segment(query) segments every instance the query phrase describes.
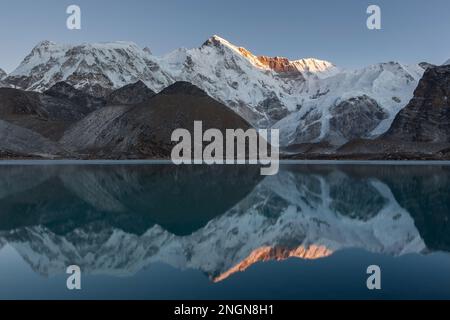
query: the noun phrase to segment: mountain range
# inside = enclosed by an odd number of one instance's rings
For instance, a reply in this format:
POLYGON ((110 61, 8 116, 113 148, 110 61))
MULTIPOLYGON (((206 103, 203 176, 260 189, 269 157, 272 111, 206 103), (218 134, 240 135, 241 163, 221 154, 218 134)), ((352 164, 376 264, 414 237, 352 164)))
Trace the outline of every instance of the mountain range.
MULTIPOLYGON (((379 63, 356 70, 342 69, 330 62, 312 58, 295 60, 279 57, 258 56, 217 36, 213 36, 197 48, 176 50, 164 56, 154 56, 149 49, 142 49, 130 42, 120 42, 74 45, 57 44, 49 41, 40 42, 13 72, 0 77, 0 85, 18 91, 14 94, 41 100, 47 113, 33 113, 23 126, 14 113, 0 119, 14 125, 41 135, 65 150, 56 155, 72 154, 76 151, 91 152, 91 150, 77 150, 87 139, 103 141, 89 146, 97 150, 89 157, 102 157, 112 150, 106 145, 114 140, 127 141, 128 147, 119 149, 112 157, 127 157, 127 151, 139 144, 144 151, 129 157, 158 157, 165 156, 169 141, 152 141, 153 127, 141 133, 142 126, 156 126, 156 123, 135 123, 140 129, 132 133, 123 128, 115 130, 117 136, 103 137, 104 133, 117 125, 132 108, 146 103, 150 105, 152 100, 161 100, 161 94, 173 85, 179 83, 188 83, 221 105, 236 114, 233 128, 244 123, 257 128, 276 128, 280 130, 281 145, 286 154, 292 156, 308 154, 314 155, 358 155, 365 152, 367 143, 385 136, 402 110, 415 98, 424 93, 416 90, 420 82, 431 82, 426 88, 440 84, 431 77, 422 78, 426 70, 437 68, 445 71, 432 74, 447 79, 446 66, 435 66, 425 63, 407 65, 397 62, 379 63), (72 133, 85 130, 90 123, 89 136, 76 141, 68 137, 72 133), (63 104, 61 114, 48 113, 49 104, 63 104), (40 124, 30 125, 36 118, 50 122, 50 126, 40 124), (64 88, 77 93, 64 94, 64 88), (126 139, 128 135, 134 135, 130 142, 126 139)), ((2 154, 26 154, 26 147, 12 148, 10 143, 1 147, 2 154)), ((203 119, 210 118, 215 109, 201 107, 194 112, 203 119)), ((442 130, 442 143, 431 150, 433 155, 446 148, 449 141, 442 130)), ((15 101, 20 108, 27 108, 28 100, 15 101)), ((4 100, 0 97, 0 110, 5 109, 4 100)), ((449 103, 441 99, 445 103, 436 107, 446 109, 449 103)), ((421 120, 433 124, 436 119, 425 118, 421 120)), ((420 150, 409 148, 407 152, 417 154, 420 150)), ((180 90, 186 90, 186 85, 175 85, 180 90)), ((164 120, 170 122, 172 115, 166 114, 164 120)), ((38 154, 50 154, 44 150, 38 154)), ((188 123, 178 122, 182 126, 188 123)))

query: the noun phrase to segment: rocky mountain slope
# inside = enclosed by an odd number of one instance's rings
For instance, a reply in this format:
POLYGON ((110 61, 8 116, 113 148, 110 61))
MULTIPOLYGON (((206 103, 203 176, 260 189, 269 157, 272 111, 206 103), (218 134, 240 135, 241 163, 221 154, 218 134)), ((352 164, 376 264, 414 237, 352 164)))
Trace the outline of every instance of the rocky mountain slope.
POLYGON ((410 100, 424 69, 418 65, 407 66, 396 62, 381 63, 357 70, 342 70, 329 62, 316 59, 291 60, 279 57, 256 56, 244 48, 236 46, 217 36, 213 36, 200 47, 192 49, 178 49, 162 57, 153 56, 148 50, 142 50, 136 44, 122 42, 99 44, 61 45, 46 41, 37 45, 16 70, 5 78, 6 83, 28 90, 45 91, 58 82, 65 81, 76 88, 97 96, 105 96, 122 86, 141 81, 152 91, 157 92, 178 80, 192 83, 214 98, 233 110, 255 127, 275 127, 280 129, 281 142, 283 146, 310 143, 326 142, 338 146, 354 138, 375 137, 387 131, 395 116, 410 100), (340 111, 343 107, 355 105, 343 116, 340 111))
POLYGON ((4 70, 0 68, 0 87, 9 87, 9 85, 5 82, 3 80, 7 75, 7 74, 4 70))
POLYGON ((58 82, 64 81, 79 89, 96 96, 104 96, 113 90, 128 84, 143 80, 153 91, 158 91, 174 81, 159 67, 157 62, 148 52, 141 49, 132 43, 123 42, 71 45, 58 44, 48 41, 43 41, 37 45, 18 67, 5 79, 8 83, 26 90, 45 91, 58 82))
POLYGON ((194 121, 203 121, 203 131, 212 128, 219 129, 224 135, 226 129, 235 129, 239 128, 246 130, 251 127, 248 123, 228 108, 210 97, 202 90, 187 82, 176 82, 145 102, 137 105, 127 106, 122 105, 106 107, 93 112, 66 131, 60 142, 66 148, 79 153, 84 153, 94 156, 113 158, 121 157, 134 158, 170 158, 170 154, 175 143, 171 142, 172 133, 175 129, 183 128, 193 132, 194 121))
POLYGON ((79 91, 67 84, 59 83, 54 86, 44 93, 25 91, 17 89, 7 88, 0 88, 0 119, 4 120, 16 125, 33 131, 53 140, 57 140, 68 127, 73 123, 83 118, 94 110, 103 106, 104 102, 79 91))
POLYGON ((339 152, 348 153, 375 153, 382 154, 409 153, 440 154, 443 156, 450 154, 450 106, 448 98, 450 95, 450 65, 431 67, 426 70, 424 75, 414 93, 414 96, 405 108, 398 113, 391 127, 385 134, 374 140, 361 140, 350 142, 341 148, 339 152))
POLYGON ((23 157, 46 158, 55 158, 62 157, 68 154, 60 145, 31 130, 24 128, 2 120, 0 120, 0 157, 23 157))

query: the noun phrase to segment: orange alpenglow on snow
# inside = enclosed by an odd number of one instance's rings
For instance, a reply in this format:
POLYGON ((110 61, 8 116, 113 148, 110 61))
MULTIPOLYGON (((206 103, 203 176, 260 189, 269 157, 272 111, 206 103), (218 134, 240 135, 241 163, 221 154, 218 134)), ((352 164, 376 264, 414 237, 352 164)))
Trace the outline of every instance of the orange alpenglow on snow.
POLYGON ((328 257, 334 252, 324 246, 317 245, 313 245, 308 247, 300 246, 294 249, 288 249, 277 247, 270 247, 268 246, 259 248, 252 251, 250 255, 242 261, 227 271, 214 278, 213 281, 216 283, 224 280, 235 273, 244 271, 252 265, 258 262, 261 262, 273 260, 279 261, 294 257, 302 259, 311 260, 328 257))

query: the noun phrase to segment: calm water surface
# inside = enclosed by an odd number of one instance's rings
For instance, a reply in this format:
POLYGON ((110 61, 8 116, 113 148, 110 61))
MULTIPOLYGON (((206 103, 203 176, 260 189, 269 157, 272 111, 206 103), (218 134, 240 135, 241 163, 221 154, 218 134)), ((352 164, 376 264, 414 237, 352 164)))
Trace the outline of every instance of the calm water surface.
POLYGON ((282 165, 278 175, 267 177, 260 176, 259 168, 247 166, 175 166, 161 163, 123 162, 80 163, 26 162, 4 162, 0 166, 0 298, 127 299, 341 299, 349 298, 380 299, 450 298, 450 166, 445 163, 399 165, 371 163, 292 163, 282 165), (69 291, 66 287, 66 267, 73 264, 80 265, 82 272, 82 291, 69 291), (382 273, 382 291, 369 291, 366 286, 367 266, 380 265, 382 273))

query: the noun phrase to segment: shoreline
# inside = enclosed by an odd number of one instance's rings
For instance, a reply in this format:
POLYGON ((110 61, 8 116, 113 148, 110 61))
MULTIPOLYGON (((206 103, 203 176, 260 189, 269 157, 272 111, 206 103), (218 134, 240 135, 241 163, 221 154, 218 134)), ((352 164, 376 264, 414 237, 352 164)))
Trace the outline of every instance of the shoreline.
MULTIPOLYGON (((78 159, 60 158, 56 159, 40 158, 0 158, 0 166, 9 165, 176 165, 169 159, 84 159, 78 159)), ((275 161, 282 165, 327 165, 331 164, 348 165, 450 165, 450 159, 368 159, 319 159, 315 158, 307 159, 284 159, 286 158, 275 161)), ((216 166, 221 164, 208 165, 204 163, 198 164, 183 164, 189 166, 216 166)), ((235 166, 244 165, 252 165, 247 163, 245 164, 226 164, 235 166)), ((254 166, 261 166, 259 163, 254 166)))
MULTIPOLYGON (((376 162, 385 163, 418 163, 441 163, 450 162, 450 153, 440 153, 429 154, 421 153, 393 153, 379 154, 373 153, 355 154, 338 154, 334 153, 326 154, 293 154, 281 153, 278 160, 280 164, 297 163, 328 163, 332 162, 339 163, 361 163, 368 162, 372 163, 376 162)), ((123 155, 107 157, 95 157, 94 155, 82 154, 67 156, 62 155, 40 154, 21 154, 6 152, 0 152, 0 163, 15 162, 38 162, 42 163, 47 162, 54 164, 59 162, 64 163, 95 163, 104 164, 112 163, 116 164, 121 163, 144 163, 142 164, 150 163, 171 164, 172 160, 169 157, 161 156, 146 157, 142 155, 133 155, 125 156, 123 155)))

